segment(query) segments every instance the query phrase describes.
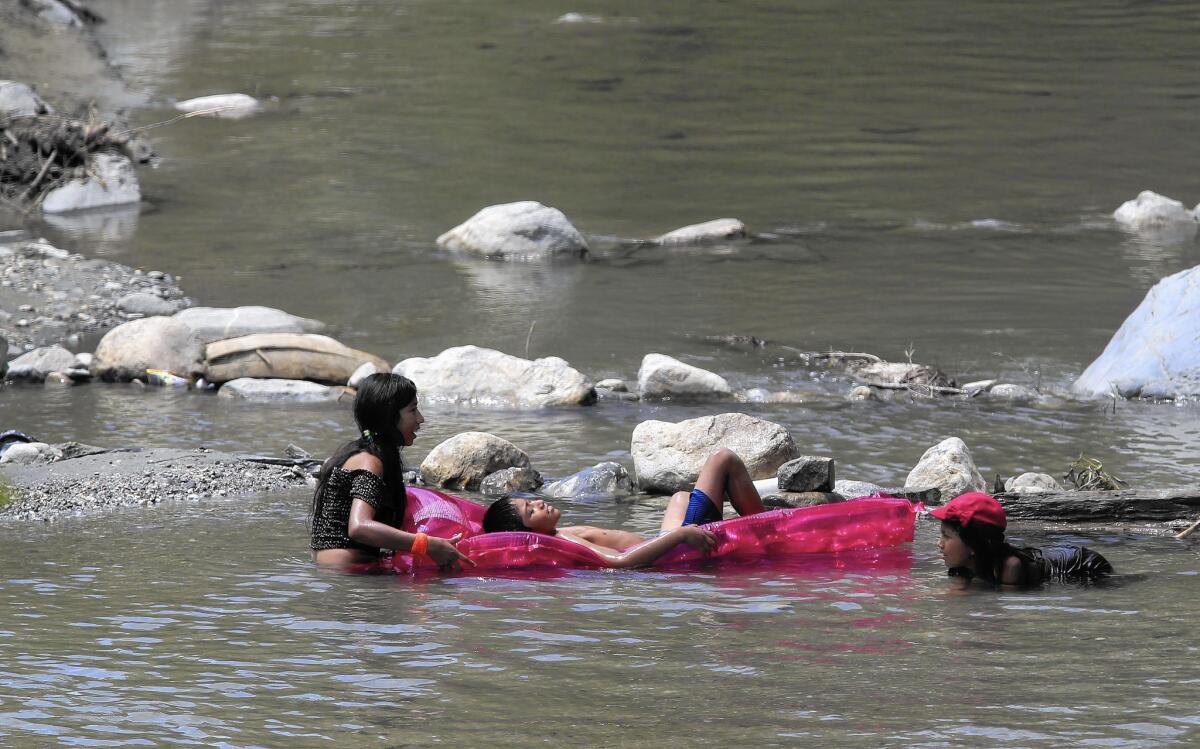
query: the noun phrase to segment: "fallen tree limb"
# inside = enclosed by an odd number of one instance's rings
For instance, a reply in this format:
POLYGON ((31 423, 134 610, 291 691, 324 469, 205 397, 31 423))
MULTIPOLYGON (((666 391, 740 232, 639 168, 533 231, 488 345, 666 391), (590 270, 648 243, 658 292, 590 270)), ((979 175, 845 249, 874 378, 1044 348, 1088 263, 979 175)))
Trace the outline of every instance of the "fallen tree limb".
POLYGON ((1074 522, 1139 521, 1174 521, 1194 517, 1200 509, 1200 488, 1190 490, 1158 491, 1135 490, 1062 492, 1045 494, 1005 493, 995 495, 1010 518, 1074 522))

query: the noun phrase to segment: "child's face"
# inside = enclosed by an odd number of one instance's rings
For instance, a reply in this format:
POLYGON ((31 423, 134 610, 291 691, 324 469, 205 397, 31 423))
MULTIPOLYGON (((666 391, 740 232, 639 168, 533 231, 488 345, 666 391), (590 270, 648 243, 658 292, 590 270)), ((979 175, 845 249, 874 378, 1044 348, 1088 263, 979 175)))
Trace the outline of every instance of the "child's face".
POLYGON ((420 412, 418 407, 418 403, 415 398, 412 403, 402 409, 397 426, 402 438, 404 446, 410 446, 415 442, 416 434, 424 420, 424 418, 420 412))
POLYGON ((540 499, 526 499, 514 498, 510 500, 524 524, 529 530, 540 533, 553 534, 561 514, 559 510, 540 499))
POLYGON ((973 555, 969 547, 962 541, 957 530, 942 522, 938 547, 942 554, 943 561, 947 568, 952 569, 960 567, 969 567, 973 555))

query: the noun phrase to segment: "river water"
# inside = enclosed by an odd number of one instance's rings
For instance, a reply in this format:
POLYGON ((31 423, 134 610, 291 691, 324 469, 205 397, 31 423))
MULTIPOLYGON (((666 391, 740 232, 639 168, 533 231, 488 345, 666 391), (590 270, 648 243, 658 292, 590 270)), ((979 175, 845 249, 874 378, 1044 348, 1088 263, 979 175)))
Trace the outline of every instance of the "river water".
MULTIPOLYGON (((725 375, 736 388, 794 392, 800 403, 711 405, 601 403, 589 409, 525 413, 432 403, 410 464, 443 439, 468 428, 493 432, 526 449, 538 470, 557 477, 609 458, 631 465, 628 440, 636 423, 740 410, 786 425, 804 452, 836 457, 839 476, 897 485, 927 447, 952 434, 965 439, 986 478, 1029 470, 1060 474, 1082 452, 1140 488, 1181 488, 1198 481, 1196 405, 1075 401, 1065 391, 1157 279, 1200 262, 1195 240, 1128 236, 1110 223, 1112 209, 1147 188, 1193 204, 1199 15, 1193 3, 694 3, 394 2, 96 0, 108 54, 148 104, 132 115, 139 125, 171 120, 170 99, 241 90, 271 100, 267 112, 239 122, 191 118, 150 130, 163 162, 141 176, 150 209, 94 229, 59 223, 31 227, 70 250, 180 275, 186 294, 206 305, 264 304, 328 322, 338 339, 393 361, 470 343, 528 356, 560 355, 593 378, 634 378, 643 354, 661 351, 725 375), (995 375, 1045 392, 1038 404, 912 401, 846 403, 847 379, 804 366, 782 346, 737 350, 704 339, 742 333, 803 350, 851 349, 934 364, 963 382, 995 375), (560 208, 589 239, 594 257, 586 263, 500 264, 443 254, 433 239, 486 205, 530 198, 560 208), (703 248, 639 249, 626 242, 723 215, 744 219, 758 239, 703 248), (554 23, 570 10, 602 18, 599 23, 554 23)), ((553 580, 448 579, 422 582, 319 574, 307 562, 304 492, 121 512, 40 526, 0 525, 0 745, 391 746, 449 744, 968 746, 1161 746, 1194 744, 1200 720, 1193 603, 1200 547, 1132 530, 1078 531, 1126 574, 1112 586, 950 596, 927 521, 912 547, 867 558, 815 559, 695 573, 580 573, 553 580)), ((279 454, 289 442, 324 455, 352 431, 346 408, 239 405, 203 395, 100 384, 71 389, 0 388, 2 421, 49 441, 207 447, 279 454)), ((571 519, 652 530, 658 503, 566 505, 571 519)), ((1061 531, 1020 525, 1012 532, 1029 544, 1062 539, 1061 531)))

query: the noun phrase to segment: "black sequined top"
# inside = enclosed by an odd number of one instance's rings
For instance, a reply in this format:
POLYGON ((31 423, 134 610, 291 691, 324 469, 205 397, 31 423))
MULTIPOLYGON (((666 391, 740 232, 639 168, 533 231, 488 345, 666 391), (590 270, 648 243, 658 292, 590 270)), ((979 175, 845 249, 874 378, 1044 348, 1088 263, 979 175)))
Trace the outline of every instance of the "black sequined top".
POLYGON ((345 548, 358 550, 377 555, 380 549, 351 540, 348 535, 348 522, 353 499, 358 498, 375 508, 375 520, 397 527, 401 521, 396 512, 385 483, 382 478, 364 469, 347 471, 339 467, 332 469, 319 496, 312 523, 312 536, 310 548, 315 551, 327 549, 345 548))

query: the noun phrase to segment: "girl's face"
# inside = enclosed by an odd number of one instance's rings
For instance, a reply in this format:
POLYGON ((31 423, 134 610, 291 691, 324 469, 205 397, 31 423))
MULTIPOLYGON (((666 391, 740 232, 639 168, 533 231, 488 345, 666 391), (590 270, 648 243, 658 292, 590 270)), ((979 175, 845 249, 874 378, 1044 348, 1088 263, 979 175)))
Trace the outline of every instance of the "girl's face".
POLYGON ((553 535, 561 513, 557 508, 547 504, 542 499, 528 499, 514 498, 510 500, 525 526, 532 531, 549 535, 553 535))
POLYGON ((416 438, 416 434, 424 420, 424 418, 420 412, 418 406, 418 402, 415 398, 411 403, 402 409, 397 424, 397 428, 400 434, 404 446, 411 446, 414 442, 416 438))
POLYGON ((942 555, 944 563, 948 569, 963 567, 971 568, 973 561, 973 552, 961 539, 957 530, 945 523, 942 523, 938 544, 938 548, 942 555))

